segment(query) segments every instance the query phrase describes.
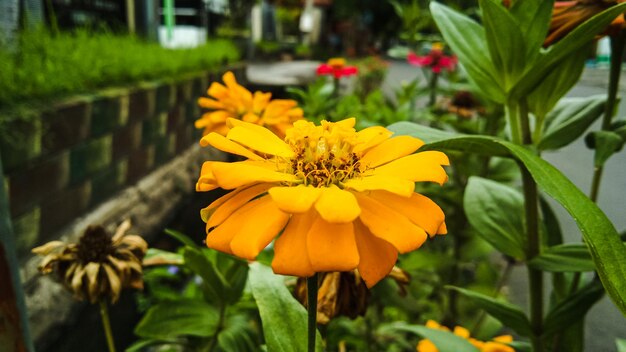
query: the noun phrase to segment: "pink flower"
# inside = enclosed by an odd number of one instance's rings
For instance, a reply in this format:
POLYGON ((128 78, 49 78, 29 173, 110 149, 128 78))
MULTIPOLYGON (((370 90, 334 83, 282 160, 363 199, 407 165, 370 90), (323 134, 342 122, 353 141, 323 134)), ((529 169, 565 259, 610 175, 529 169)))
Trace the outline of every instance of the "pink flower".
POLYGON ((327 61, 329 62, 319 65, 316 71, 317 75, 333 75, 337 79, 341 78, 341 77, 354 75, 358 73, 357 67, 353 66, 346 66, 345 59, 341 58, 332 58, 327 61))
POLYGON ((444 54, 442 45, 438 43, 434 43, 432 47, 430 52, 424 56, 419 56, 412 52, 409 53, 407 57, 408 62, 412 65, 422 67, 430 67, 433 73, 440 74, 443 68, 451 72, 455 69, 457 62, 457 58, 454 56, 448 56, 444 54))

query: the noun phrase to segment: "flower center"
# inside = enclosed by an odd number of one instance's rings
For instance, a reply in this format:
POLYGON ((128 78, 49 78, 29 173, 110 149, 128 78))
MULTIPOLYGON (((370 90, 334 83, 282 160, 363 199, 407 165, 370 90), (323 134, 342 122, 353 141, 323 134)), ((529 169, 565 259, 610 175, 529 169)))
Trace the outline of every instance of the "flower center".
POLYGON ((358 155, 352 151, 356 140, 356 133, 352 127, 323 122, 321 126, 316 126, 309 122, 297 121, 292 130, 288 131, 286 140, 295 152, 296 156, 289 160, 287 172, 294 174, 300 179, 304 185, 310 185, 316 187, 326 187, 332 184, 338 185, 344 181, 359 176, 363 169, 358 155))
POLYGON ((105 262, 110 254, 114 251, 112 239, 110 237, 102 226, 89 226, 79 240, 77 255, 84 265, 85 264, 91 262, 105 262))

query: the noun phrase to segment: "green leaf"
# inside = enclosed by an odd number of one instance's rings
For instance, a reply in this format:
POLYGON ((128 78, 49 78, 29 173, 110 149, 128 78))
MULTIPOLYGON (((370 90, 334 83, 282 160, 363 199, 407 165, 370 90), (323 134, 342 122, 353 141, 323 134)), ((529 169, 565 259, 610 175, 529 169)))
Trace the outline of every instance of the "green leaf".
POLYGON ((602 167, 609 158, 623 147, 624 141, 620 135, 614 132, 610 131, 595 131, 591 134, 593 139, 595 152, 594 157, 594 167, 602 167))
POLYGON ((259 343, 251 326, 248 317, 244 315, 239 314, 237 315, 230 315, 226 320, 223 329, 219 332, 218 339, 218 345, 223 351, 232 352, 254 352, 258 350, 259 343))
POLYGON ((417 138, 421 139, 426 144, 448 139, 458 136, 458 134, 429 127, 424 125, 408 122, 397 122, 386 127, 395 134, 404 135, 410 135, 417 138))
POLYGON ((197 244, 190 238, 184 234, 178 231, 171 229, 165 229, 164 232, 180 242, 184 245, 191 247, 198 247, 198 244, 197 244))
POLYGON ((247 281, 249 268, 247 262, 220 252, 217 252, 216 261, 217 267, 229 284, 229 288, 226 297, 228 303, 236 303, 242 295, 247 281))
POLYGON ((594 96, 579 98, 564 98, 559 101, 553 111, 547 115, 544 130, 544 135, 538 145, 539 150, 555 150, 567 145, 575 140, 596 120, 604 114, 606 99, 606 95, 596 95, 594 96))
POLYGON ((143 266, 158 265, 181 265, 185 262, 181 254, 158 249, 154 248, 149 248, 146 253, 146 255, 143 260, 143 266))
MULTIPOLYGON (((252 293, 257 303, 263 326, 264 335, 269 351, 307 351, 307 311, 291 294, 285 285, 282 276, 275 275, 270 268, 259 263, 251 263, 249 279, 252 293)), ((322 351, 321 337, 317 331, 316 344, 316 351, 322 351)))
POLYGON ((626 339, 617 338, 616 341, 617 351, 620 352, 626 352, 626 339))
POLYGON ((433 1, 430 4, 431 13, 446 42, 452 49, 467 72, 469 78, 477 88, 484 92, 484 95, 497 102, 501 103, 505 103, 505 96, 503 88, 498 83, 496 71, 488 54, 489 50, 487 47, 484 29, 477 23, 468 17, 449 8, 439 3, 433 1))
POLYGON ((535 269, 552 272, 577 272, 594 271, 595 267, 585 243, 577 243, 575 244, 565 244, 553 246, 546 249, 539 255, 530 260, 528 264, 535 269))
POLYGON ((546 238, 546 242, 549 247, 559 245, 563 243, 563 237, 559 221, 551 206, 544 197, 540 197, 540 208, 542 213, 543 219, 543 223, 545 227, 547 234, 546 238))
POLYGON ((577 322, 583 319, 591 307, 602 298, 604 294, 604 290, 599 281, 592 281, 591 283, 567 297, 552 308, 547 315, 544 322, 544 335, 548 336, 562 331, 577 322))
POLYGON ((413 333, 431 341, 437 348, 441 352, 478 352, 480 351, 467 340, 448 331, 433 329, 419 325, 409 325, 403 322, 397 322, 395 323, 389 324, 389 328, 391 329, 409 332, 413 333))
POLYGON ((214 307, 201 301, 180 299, 175 301, 168 301, 160 303, 150 308, 142 319, 135 328, 135 334, 143 338, 164 339, 179 337, 183 335, 202 337, 209 337, 214 335, 217 329, 218 317, 218 313, 214 307))
POLYGON ((576 187, 571 181, 552 165, 524 147, 492 137, 482 136, 467 136, 443 140, 426 145, 421 149, 452 150, 480 153, 490 155, 509 155, 520 161, 536 181, 541 189, 563 206, 574 219, 582 233, 590 252, 600 278, 609 296, 622 313, 626 315, 626 250, 620 240, 619 235, 611 222, 598 206, 576 187))
POLYGON ((626 2, 612 7, 598 14, 577 27, 566 36, 540 54, 533 64, 526 68, 524 75, 510 93, 512 97, 521 97, 529 94, 544 78, 548 73, 552 71, 558 62, 586 45, 614 19, 626 10, 626 2))
POLYGON ((526 48, 527 52, 525 57, 528 62, 532 62, 540 50, 546 37, 551 20, 553 8, 554 0, 543 0, 541 1, 515 1, 511 7, 510 12, 517 21, 520 29, 525 38, 526 48))
POLYGON ((565 58, 555 65, 554 69, 549 72, 535 89, 528 96, 528 103, 530 111, 539 117, 545 117, 555 106, 558 102, 578 81, 583 71, 589 50, 586 47, 584 50, 580 50, 565 58))
POLYGON ((203 280, 202 288, 207 300, 219 305, 229 301, 228 294, 230 286, 224 277, 218 270, 214 262, 207 257, 202 250, 190 247, 185 247, 183 254, 185 261, 185 265, 195 273, 200 276, 203 280))
POLYGON ((474 229, 482 238, 501 252, 514 258, 521 260, 525 259, 525 237, 523 216, 524 212, 523 197, 519 191, 494 181, 473 176, 469 179, 464 196, 464 208, 467 218, 474 229))
POLYGON ((526 62, 525 54, 526 50, 523 35, 516 20, 500 2, 497 3, 492 0, 479 0, 480 7, 482 10, 482 17, 488 49, 496 70, 499 74, 502 81, 500 85, 507 91, 517 80, 520 75, 524 70, 526 62))
POLYGON ((489 314, 500 321, 504 325, 512 329, 522 336, 529 336, 533 335, 530 323, 521 309, 511 303, 499 301, 492 297, 480 293, 457 287, 451 286, 446 286, 446 288, 455 290, 471 300, 481 308, 485 310, 489 314))

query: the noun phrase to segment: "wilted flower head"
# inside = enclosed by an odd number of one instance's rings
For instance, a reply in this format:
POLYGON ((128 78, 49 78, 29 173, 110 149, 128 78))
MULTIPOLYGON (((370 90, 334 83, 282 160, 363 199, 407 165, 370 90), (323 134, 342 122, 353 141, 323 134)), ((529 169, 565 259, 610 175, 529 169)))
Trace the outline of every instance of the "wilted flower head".
POLYGON ((225 136, 229 129, 226 123, 228 118, 238 119, 267 127, 279 136, 284 136, 285 130, 290 127, 294 121, 303 118, 303 110, 297 106, 297 101, 286 99, 271 99, 271 93, 265 93, 257 91, 253 94, 246 88, 238 84, 233 73, 229 71, 223 75, 224 86, 217 82, 213 82, 206 93, 213 98, 200 97, 198 103, 201 107, 213 110, 204 114, 201 118, 195 121, 195 127, 204 129, 203 135, 214 132, 225 136))
MULTIPOLYGON (((470 332, 465 328, 460 326, 456 326, 453 331, 454 334, 465 339, 481 352, 515 352, 515 349, 507 344, 513 341, 512 335, 504 335, 496 337, 489 341, 483 342, 470 337, 470 332)), ((417 346, 417 352, 438 352, 439 350, 429 339, 422 339, 417 346)), ((447 327, 443 326, 432 320, 428 320, 425 327, 446 331, 450 331, 447 327)))
POLYGON ((121 290, 129 287, 137 289, 143 289, 142 268, 141 262, 147 250, 147 243, 139 236, 125 234, 130 227, 130 221, 125 221, 117 229, 115 235, 111 237, 102 226, 89 226, 80 238, 78 243, 65 243, 61 241, 52 241, 33 249, 33 253, 43 256, 39 269, 43 274, 54 273, 57 277, 76 298, 82 300, 86 298, 93 303, 108 297, 113 304, 118 300, 121 290))
POLYGON ((346 65, 345 59, 341 58, 331 58, 325 63, 319 65, 316 71, 317 75, 332 75, 337 79, 357 74, 359 70, 354 66, 350 66, 346 65))
MULTIPOLYGON (((319 277, 320 286, 318 291, 317 314, 317 324, 328 324, 333 317, 340 316, 346 316, 353 319, 359 316, 364 316, 366 312, 370 293, 365 283, 356 269, 348 272, 333 272, 321 273, 319 277)), ((395 265, 388 277, 394 279, 400 287, 402 292, 405 293, 405 286, 409 281, 409 274, 397 267, 395 265)), ((307 305, 307 284, 305 278, 299 278, 296 285, 295 293, 297 298, 302 304, 307 305)))
POLYGON ((465 118, 470 118, 476 115, 484 112, 484 107, 482 107, 479 100, 469 91, 457 91, 449 101, 447 107, 448 112, 455 114, 460 117, 465 118))
POLYGON ((442 184, 448 179, 442 165, 448 165, 447 155, 437 151, 426 151, 412 154, 424 144, 421 140, 408 136, 391 137, 392 132, 382 127, 372 127, 356 132, 354 117, 334 123, 323 121, 320 127, 303 120, 297 121, 282 140, 263 127, 236 120, 229 120, 233 127, 225 137, 215 133, 204 136, 200 144, 243 156, 248 160, 230 163, 214 161, 204 162, 196 188, 199 192, 220 188, 234 190, 201 210, 201 216, 207 224, 207 246, 251 261, 282 231, 275 243, 275 254, 272 266, 275 273, 305 277, 321 272, 358 270, 369 288, 392 271, 398 255, 419 248, 429 236, 446 233, 443 211, 427 197, 414 192, 414 182, 433 182, 442 184))
POLYGON ((447 56, 444 52, 442 43, 433 43, 430 52, 424 56, 419 56, 412 52, 409 53, 407 57, 408 62, 412 65, 422 67, 429 67, 433 73, 439 74, 444 69, 451 71, 455 70, 458 59, 454 56, 447 56))
MULTIPOLYGON (((548 34, 544 42, 544 47, 548 47, 565 36, 574 29, 581 24, 597 14, 625 0, 579 0, 575 1, 555 1, 551 22, 548 34)), ((604 34, 613 34, 623 28, 625 24, 624 15, 621 14, 606 28, 604 34)))

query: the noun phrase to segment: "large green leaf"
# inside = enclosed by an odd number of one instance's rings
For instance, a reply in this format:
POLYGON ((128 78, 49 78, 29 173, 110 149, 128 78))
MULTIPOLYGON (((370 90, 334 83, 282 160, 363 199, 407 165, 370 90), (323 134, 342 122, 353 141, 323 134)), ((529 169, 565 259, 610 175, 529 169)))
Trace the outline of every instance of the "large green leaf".
POLYGON ((508 302, 499 301, 494 298, 480 293, 457 287, 450 286, 446 286, 447 288, 455 290, 471 300, 481 308, 485 310, 489 314, 500 321, 504 325, 512 329, 522 336, 532 336, 532 329, 529 320, 520 308, 508 302))
POLYGON ((411 332, 431 341, 437 348, 441 352, 478 352, 479 350, 471 344, 470 344, 468 340, 458 336, 450 332, 442 330, 432 329, 425 326, 417 325, 411 325, 401 322, 390 324, 390 328, 396 330, 411 332))
POLYGON ((186 266, 190 268, 194 273, 200 276, 203 280, 202 289, 205 295, 206 299, 218 305, 228 302, 230 286, 226 279, 217 268, 214 262, 207 257, 201 249, 189 247, 185 247, 183 254, 186 266))
POLYGON ((588 127, 595 121, 604 114, 606 99, 606 95, 594 95, 594 96, 575 98, 564 98, 559 101, 553 111, 548 114, 545 121, 544 134, 537 147, 541 150, 551 150, 558 149, 569 144, 581 136, 588 127))
POLYGON ((485 35, 491 59, 499 76, 502 81, 500 85, 507 91, 516 81, 519 76, 524 70, 526 62, 524 37, 516 20, 506 8, 502 5, 500 1, 496 2, 493 0, 478 0, 482 11, 482 18, 485 31, 485 35))
POLYGON ((488 54, 489 50, 487 46, 484 29, 477 23, 468 17, 449 8, 439 3, 433 1, 430 4, 431 13, 446 42, 452 49, 467 72, 470 79, 478 89, 482 90, 485 96, 497 102, 504 103, 505 99, 504 90, 496 79, 497 75, 495 67, 494 67, 488 54))
POLYGON ((558 102, 578 81, 583 71, 588 54, 588 50, 584 49, 576 52, 560 61, 544 78, 540 83, 528 96, 528 102, 529 110, 537 116, 545 117, 555 106, 558 102))
POLYGON ((499 251, 512 257, 521 260, 525 259, 525 235, 523 196, 519 191, 494 181, 477 177, 471 177, 467 185, 464 196, 464 209, 468 220, 477 233, 499 251))
MULTIPOLYGON (((520 161, 527 168, 542 190, 563 206, 574 219, 581 231, 588 246, 598 273, 604 286, 612 300, 621 311, 626 315, 626 250, 620 240, 619 235, 611 222, 598 206, 576 187, 571 181, 552 165, 524 147, 492 137, 482 136, 462 136, 454 138, 432 142, 422 149, 453 150, 486 154, 508 155, 520 161)), ((392 130, 399 134, 409 134, 419 138, 425 130, 418 128, 395 124, 392 130)))
POLYGON ((566 329, 573 324, 583 319, 591 307, 604 296, 604 290, 601 284, 597 281, 593 281, 581 289, 570 295, 556 305, 550 310, 545 319, 543 328, 544 335, 548 336, 566 329))
POLYGON ((558 62, 586 45, 614 19, 626 10, 626 2, 612 7, 595 16, 578 26, 562 39, 541 53, 535 62, 527 68, 525 73, 511 92, 512 97, 520 97, 528 95, 543 79, 554 67, 558 62))
POLYGON ((594 271, 595 267, 586 245, 581 242, 576 244, 564 244, 550 247, 542 251, 542 253, 529 261, 529 265, 536 269, 552 272, 575 272, 594 271))
POLYGON ((202 337, 209 337, 214 335, 217 329, 218 317, 218 312, 214 307, 204 302, 196 300, 187 300, 181 299, 174 301, 166 301, 158 304, 150 308, 142 319, 135 328, 135 334, 143 338, 164 339, 179 337, 184 335, 202 337))
POLYGON ((249 319, 246 315, 238 314, 234 314, 227 317, 223 329, 219 331, 218 340, 218 345, 222 351, 233 352, 254 352, 258 350, 259 343, 256 338, 249 319))
MULTIPOLYGON (((285 351, 294 352, 307 350, 307 311, 291 294, 285 285, 282 276, 275 275, 270 268, 257 262, 250 264, 250 273, 249 278, 250 286, 258 307, 262 322, 264 335, 269 351, 285 351)), ((322 347, 321 338, 317 331, 316 350, 321 351, 322 347)))
POLYGON ((526 48, 527 52, 525 56, 528 62, 532 62, 540 50, 546 37, 550 23, 552 15, 554 0, 543 0, 539 1, 514 1, 510 11, 519 25, 520 30, 525 38, 526 48))

